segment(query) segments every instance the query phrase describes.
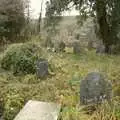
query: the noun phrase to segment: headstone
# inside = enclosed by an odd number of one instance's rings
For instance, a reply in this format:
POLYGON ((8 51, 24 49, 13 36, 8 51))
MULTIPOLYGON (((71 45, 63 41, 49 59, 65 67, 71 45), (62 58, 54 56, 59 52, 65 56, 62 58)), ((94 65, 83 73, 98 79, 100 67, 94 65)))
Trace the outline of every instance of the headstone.
POLYGON ((64 52, 65 50, 66 45, 65 44, 62 40, 59 44, 59 50, 60 52, 64 52))
POLYGON ((94 41, 90 40, 88 42, 88 50, 94 49, 93 48, 93 42, 94 41))
POLYGON ((54 47, 55 47, 55 52, 64 52, 65 50, 66 45, 65 44, 63 41, 59 41, 61 42, 56 43, 54 47))
POLYGON ((80 39, 80 34, 78 32, 75 36, 75 39, 78 40, 80 39))
POLYGON ((15 118, 14 120, 56 120, 58 119, 59 111, 60 113, 61 106, 54 103, 49 103, 34 101, 29 101, 25 106, 15 118))
POLYGON ((80 54, 81 51, 80 44, 76 42, 73 44, 73 53, 76 54, 80 54))
POLYGON ((98 47, 97 45, 96 53, 99 54, 104 54, 105 52, 105 46, 103 45, 99 45, 98 47))
POLYGON ((96 104, 100 103, 105 100, 109 100, 108 101, 111 99, 112 93, 112 86, 110 82, 106 80, 105 79, 102 74, 95 72, 91 73, 89 73, 85 79, 81 81, 80 88, 80 100, 81 104, 87 105, 92 104, 96 104))
POLYGON ((36 68, 37 77, 39 78, 43 78, 47 76, 48 74, 48 61, 44 59, 41 59, 37 61, 36 68))

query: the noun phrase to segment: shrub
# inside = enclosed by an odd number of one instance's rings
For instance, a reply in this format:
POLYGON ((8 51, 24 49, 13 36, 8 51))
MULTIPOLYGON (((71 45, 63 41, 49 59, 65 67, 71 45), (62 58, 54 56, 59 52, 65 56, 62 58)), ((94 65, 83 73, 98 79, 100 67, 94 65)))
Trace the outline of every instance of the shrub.
POLYGON ((21 82, 25 84, 38 84, 40 80, 38 80, 36 75, 29 74, 25 76, 24 77, 20 82, 21 82))
POLYGON ((6 70, 10 70, 14 72, 14 74, 27 74, 34 73, 35 71, 35 63, 39 56, 38 51, 40 54, 41 50, 40 47, 36 44, 30 43, 27 43, 23 44, 16 44, 12 45, 9 47, 8 48, 5 52, 5 53, 1 61, 1 67, 6 70))

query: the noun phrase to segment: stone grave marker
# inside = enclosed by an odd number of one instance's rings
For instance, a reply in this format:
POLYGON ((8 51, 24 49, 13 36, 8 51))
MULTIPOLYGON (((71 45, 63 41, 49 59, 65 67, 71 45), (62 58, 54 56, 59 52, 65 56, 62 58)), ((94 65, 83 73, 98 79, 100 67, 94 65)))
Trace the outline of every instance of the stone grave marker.
POLYGON ((98 54, 104 54, 105 52, 105 46, 103 45, 99 45, 98 47, 97 45, 96 52, 98 54))
POLYGON ((76 54, 80 54, 81 52, 81 48, 79 43, 77 42, 76 41, 73 45, 73 53, 76 54))
POLYGON ((94 104, 100 103, 105 100, 109 100, 108 101, 111 99, 112 95, 112 86, 110 82, 106 80, 105 79, 102 74, 95 72, 91 72, 93 73, 89 73, 85 79, 81 81, 80 86, 80 100, 81 104, 85 105, 94 104))
POLYGON ((38 78, 43 78, 47 76, 48 74, 48 61, 44 59, 41 59, 37 61, 36 68, 36 73, 38 78))
POLYGON ((61 106, 54 103, 50 103, 35 101, 28 101, 28 102, 25 106, 15 118, 14 120, 57 120, 58 118, 59 113, 61 108, 61 106))

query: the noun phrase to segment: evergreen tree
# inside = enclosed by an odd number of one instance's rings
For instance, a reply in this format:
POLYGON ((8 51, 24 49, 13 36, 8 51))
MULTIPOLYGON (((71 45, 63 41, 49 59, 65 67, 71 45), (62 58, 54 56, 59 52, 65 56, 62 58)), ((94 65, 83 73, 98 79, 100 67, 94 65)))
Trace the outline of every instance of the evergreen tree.
POLYGON ((25 8, 24 3, 22 0, 0 0, 0 35, 1 41, 2 43, 2 38, 5 37, 5 39, 11 41, 11 42, 16 40, 17 38, 20 34, 22 29, 23 29, 25 22, 25 16, 24 12, 25 8))

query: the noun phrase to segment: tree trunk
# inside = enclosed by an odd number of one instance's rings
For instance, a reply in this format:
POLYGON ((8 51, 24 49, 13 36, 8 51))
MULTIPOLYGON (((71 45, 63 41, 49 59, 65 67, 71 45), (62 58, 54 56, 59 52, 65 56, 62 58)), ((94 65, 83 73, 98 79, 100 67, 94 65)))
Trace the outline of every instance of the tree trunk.
POLYGON ((38 31, 40 34, 41 30, 41 26, 42 18, 43 6, 43 2, 44 0, 41 1, 41 6, 39 18, 38 23, 38 31))
POLYGON ((108 53, 109 53, 110 45, 111 45, 110 42, 111 41, 109 36, 110 30, 109 26, 107 22, 106 15, 106 3, 104 1, 100 0, 96 0, 96 5, 97 9, 96 13, 97 11, 97 18, 98 22, 100 29, 99 27, 100 36, 103 41, 103 43, 105 46, 105 52, 108 53))

